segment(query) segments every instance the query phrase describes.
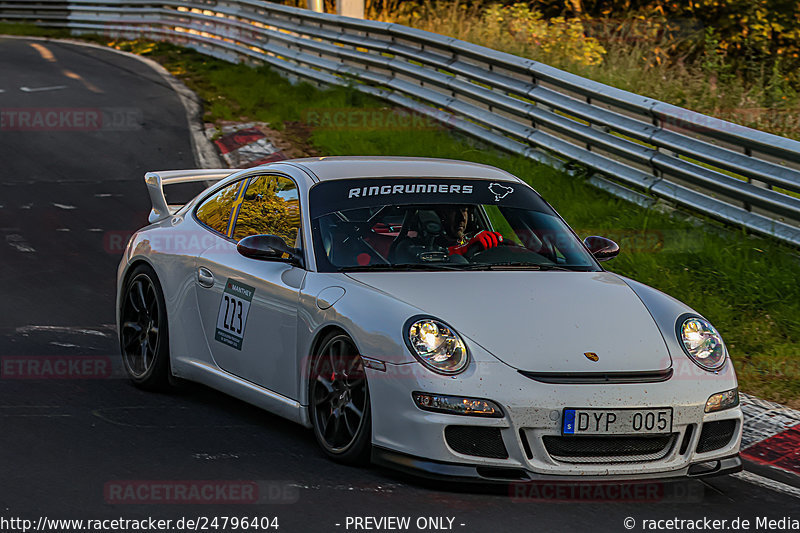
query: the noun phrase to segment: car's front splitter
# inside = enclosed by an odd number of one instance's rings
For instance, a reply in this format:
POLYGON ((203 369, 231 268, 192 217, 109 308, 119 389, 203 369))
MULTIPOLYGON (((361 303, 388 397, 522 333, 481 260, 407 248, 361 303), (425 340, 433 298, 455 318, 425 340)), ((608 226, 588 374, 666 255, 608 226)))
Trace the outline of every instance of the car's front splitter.
POLYGON ((441 462, 405 454, 377 446, 373 446, 371 459, 373 464, 432 480, 452 482, 500 484, 535 482, 556 482, 579 483, 636 482, 710 477, 735 473, 742 470, 742 462, 738 453, 729 457, 693 463, 682 469, 666 472, 631 475, 578 476, 572 475, 550 475, 538 474, 522 468, 495 466, 484 466, 472 464, 441 462))

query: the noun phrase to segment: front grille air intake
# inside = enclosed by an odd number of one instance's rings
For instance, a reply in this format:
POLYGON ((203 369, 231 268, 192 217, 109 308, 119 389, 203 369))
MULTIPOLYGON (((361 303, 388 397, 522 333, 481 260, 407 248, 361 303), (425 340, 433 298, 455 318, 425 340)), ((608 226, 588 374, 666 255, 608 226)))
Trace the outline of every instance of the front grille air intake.
POLYGON ((613 384, 636 383, 653 383, 666 381, 672 377, 674 369, 670 368, 665 370, 624 372, 545 372, 517 371, 522 375, 539 382, 551 384, 613 384))
POLYGON ((508 453, 503 441, 500 429, 492 427, 468 426, 447 426, 445 429, 445 438, 448 445, 455 451, 462 454, 481 457, 491 458, 508 459, 508 453))
POLYGON ((676 439, 675 433, 668 435, 645 436, 581 437, 543 436, 543 443, 550 456, 557 461, 576 463, 635 462, 648 462, 663 459, 671 451, 676 439))
POLYGON ((736 419, 723 420, 710 422, 703 424, 701 433, 697 447, 697 453, 702 453, 720 449, 729 444, 734 434, 736 427, 736 419))

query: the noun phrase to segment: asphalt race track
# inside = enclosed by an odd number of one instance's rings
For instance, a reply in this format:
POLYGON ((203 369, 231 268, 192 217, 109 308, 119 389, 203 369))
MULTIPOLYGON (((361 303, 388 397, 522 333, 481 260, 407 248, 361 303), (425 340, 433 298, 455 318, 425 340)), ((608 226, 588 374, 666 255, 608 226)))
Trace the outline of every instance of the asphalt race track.
MULTIPOLYGON (((134 389, 120 373, 114 314, 115 271, 128 233, 145 224, 150 205, 141 176, 148 170, 195 167, 184 109, 169 85, 150 66, 112 52, 60 43, 0 38, 0 107, 4 113, 0 136, 0 280, 2 284, 0 303, 0 531, 16 531, 1 519, 105 519, 122 518, 275 517, 284 532, 388 531, 393 523, 354 522, 352 517, 410 517, 407 531, 450 530, 469 532, 530 531, 641 531, 643 519, 702 519, 749 520, 752 531, 759 516, 777 520, 800 510, 800 499, 731 477, 655 485, 655 492, 639 493, 605 489, 573 494, 544 486, 518 494, 516 486, 484 489, 425 483, 383 470, 344 467, 326 460, 318 450, 310 431, 203 387, 194 386, 174 395, 151 394, 134 389), (216 492, 200 494, 198 503, 164 503, 164 491, 197 487, 204 483, 216 492), (66 376, 54 377, 44 369, 73 362, 66 376), (632 528, 624 527, 625 517, 633 517, 632 528)), ((706 521, 693 529, 721 529, 706 521)))

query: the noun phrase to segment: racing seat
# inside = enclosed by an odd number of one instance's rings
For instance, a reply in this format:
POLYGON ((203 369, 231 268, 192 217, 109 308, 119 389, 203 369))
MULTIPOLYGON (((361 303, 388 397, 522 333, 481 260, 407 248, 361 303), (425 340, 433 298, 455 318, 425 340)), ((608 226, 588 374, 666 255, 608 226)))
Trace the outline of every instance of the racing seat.
POLYGON ((325 228, 321 228, 322 239, 330 263, 336 267, 361 266, 376 263, 386 263, 384 257, 364 237, 367 222, 338 221, 333 223, 328 223, 325 228))
POLYGON ((390 263, 412 263, 418 261, 418 254, 423 251, 433 251, 436 247, 433 241, 443 233, 441 221, 437 213, 433 210, 409 208, 406 213, 402 227, 397 237, 390 246, 387 258, 390 263))
POLYGON ((398 245, 403 241, 409 238, 408 236, 408 232, 410 228, 412 218, 415 213, 413 209, 410 208, 406 210, 401 228, 396 238, 391 242, 386 258, 391 263, 396 263, 397 249, 398 245))

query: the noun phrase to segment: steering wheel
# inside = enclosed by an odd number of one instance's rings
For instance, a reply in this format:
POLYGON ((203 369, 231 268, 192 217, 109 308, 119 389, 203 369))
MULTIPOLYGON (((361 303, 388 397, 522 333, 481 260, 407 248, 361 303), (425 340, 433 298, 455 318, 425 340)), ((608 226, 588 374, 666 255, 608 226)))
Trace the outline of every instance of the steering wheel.
POLYGON ((513 241, 508 240, 504 239, 495 247, 489 248, 483 248, 479 245, 473 245, 462 255, 471 260, 474 256, 479 255, 499 247, 501 246, 506 247, 517 247, 521 249, 525 249, 524 247, 513 241))
POLYGON ((485 263, 514 261, 531 262, 549 264, 553 263, 550 259, 538 253, 532 251, 518 243, 509 240, 505 240, 496 247, 485 249, 478 247, 474 247, 463 256, 471 262, 485 262, 485 263))

